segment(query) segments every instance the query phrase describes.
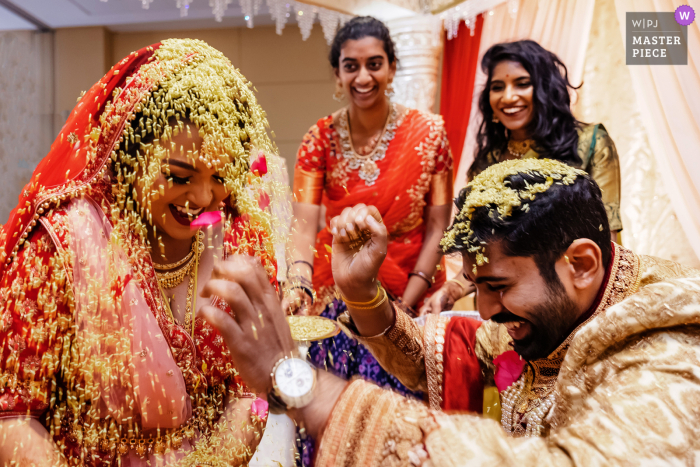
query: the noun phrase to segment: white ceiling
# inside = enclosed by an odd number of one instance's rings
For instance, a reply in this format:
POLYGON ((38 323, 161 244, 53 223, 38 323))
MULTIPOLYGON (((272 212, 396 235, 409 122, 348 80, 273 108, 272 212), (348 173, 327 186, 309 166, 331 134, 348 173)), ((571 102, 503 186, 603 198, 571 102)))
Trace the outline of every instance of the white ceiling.
MULTIPOLYGON (((175 0, 153 0, 148 9, 143 8, 141 0, 47 0, 7 0, 22 10, 52 28, 91 26, 99 25, 108 27, 114 31, 120 31, 230 27, 245 25, 239 1, 235 0, 228 6, 222 22, 216 22, 208 0, 192 0, 185 18, 181 17, 175 0)), ((34 29, 32 24, 12 13, 0 5, 0 30, 25 29, 34 29)), ((255 25, 273 24, 264 1, 257 16, 253 17, 255 25)))

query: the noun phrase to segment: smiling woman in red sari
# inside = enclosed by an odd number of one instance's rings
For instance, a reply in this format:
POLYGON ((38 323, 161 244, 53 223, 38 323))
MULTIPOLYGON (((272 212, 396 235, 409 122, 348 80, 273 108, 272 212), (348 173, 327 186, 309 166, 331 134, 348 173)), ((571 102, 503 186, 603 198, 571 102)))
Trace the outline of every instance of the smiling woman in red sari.
POLYGON ((202 213, 221 218, 224 254, 241 253, 258 257, 272 279, 276 276, 271 215, 259 202, 271 192, 264 173, 249 170, 273 148, 265 130, 267 122, 247 82, 221 53, 198 40, 168 40, 133 53, 121 61, 82 97, 24 191, 0 237, 0 465, 22 465, 149 466, 242 465, 248 462, 261 436, 266 418, 264 406, 239 378, 220 334, 194 313, 207 303, 233 313, 220 299, 196 299, 214 266, 214 252, 205 247, 202 233, 189 225, 202 213))
MULTIPOLYGON (((326 209, 326 221, 358 203, 377 205, 390 232, 391 240, 379 278, 390 293, 409 307, 415 307, 429 291, 438 287, 444 280, 444 272, 435 270, 441 259, 437 249, 441 234, 449 223, 452 195, 452 160, 441 117, 392 103, 389 97, 393 92, 392 82, 397 66, 394 45, 384 24, 372 17, 358 17, 345 24, 336 35, 330 55, 337 82, 336 97, 345 95, 350 105, 318 121, 304 137, 299 150, 294 179, 294 207, 295 222, 292 235, 295 248, 290 274, 293 278, 312 279, 317 296, 313 309, 317 313, 332 301, 335 292, 330 264, 332 236, 326 227, 318 232, 321 203, 326 209)), ((311 302, 310 297, 305 288, 299 287, 290 291, 292 308, 295 301, 311 302)))
MULTIPOLYGON (((392 83, 397 65, 394 46, 386 26, 374 18, 358 17, 345 24, 337 33, 330 52, 330 62, 336 73, 337 97, 346 96, 347 106, 319 120, 306 134, 299 149, 294 175, 294 223, 292 229, 293 250, 287 297, 288 309, 294 312, 317 314, 334 319, 345 310, 345 303, 337 297, 331 269, 332 235, 327 226, 330 219, 358 203, 377 206, 391 234, 386 259, 379 272, 379 279, 385 288, 405 309, 416 308, 431 291, 437 289, 444 281, 444 271, 437 268, 441 259, 438 246, 442 233, 448 226, 452 199, 452 160, 442 117, 390 102, 392 83), (325 226, 318 232, 321 205, 325 206, 325 226)), ((311 347, 310 354, 314 362, 346 377, 357 374, 405 393, 405 389, 395 378, 383 371, 369 351, 340 334, 334 341, 311 347)))

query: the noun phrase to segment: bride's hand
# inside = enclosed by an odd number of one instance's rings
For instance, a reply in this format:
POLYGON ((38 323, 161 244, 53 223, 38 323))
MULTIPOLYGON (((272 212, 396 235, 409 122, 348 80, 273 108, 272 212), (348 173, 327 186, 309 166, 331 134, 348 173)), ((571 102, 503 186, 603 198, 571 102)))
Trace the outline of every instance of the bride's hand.
POLYGON ((331 220, 330 229, 333 236, 332 272, 334 280, 344 297, 352 301, 364 302, 372 299, 376 294, 376 281, 380 267, 387 253, 388 236, 386 228, 376 207, 359 204, 351 208, 347 208, 338 216, 331 220))

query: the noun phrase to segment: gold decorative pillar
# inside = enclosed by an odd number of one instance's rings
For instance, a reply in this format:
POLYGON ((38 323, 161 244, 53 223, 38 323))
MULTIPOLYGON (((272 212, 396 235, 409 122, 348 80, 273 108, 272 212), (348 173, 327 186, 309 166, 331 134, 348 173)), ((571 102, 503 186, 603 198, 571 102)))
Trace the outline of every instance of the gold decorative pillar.
POLYGON ((411 108, 432 112, 434 107, 437 89, 438 70, 442 45, 442 28, 440 19, 430 15, 417 15, 409 17, 393 20, 386 23, 396 44, 399 64, 393 85, 395 90, 394 101, 411 108))

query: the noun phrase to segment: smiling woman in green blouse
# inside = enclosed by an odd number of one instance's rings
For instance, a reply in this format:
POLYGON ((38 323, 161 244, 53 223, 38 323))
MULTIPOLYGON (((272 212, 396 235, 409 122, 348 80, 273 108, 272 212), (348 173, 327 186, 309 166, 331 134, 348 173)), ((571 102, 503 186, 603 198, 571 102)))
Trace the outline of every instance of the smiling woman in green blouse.
MULTIPOLYGON (((482 119, 477 137, 477 152, 467 175, 470 180, 491 165, 510 159, 545 158, 558 160, 588 172, 601 189, 608 220, 612 241, 616 241, 622 228, 620 213, 620 169, 618 155, 613 141, 602 124, 586 124, 576 120, 571 111, 570 91, 576 89, 569 81, 566 67, 555 54, 546 50, 534 41, 526 40, 493 45, 482 57, 482 69, 487 76, 487 81, 478 101, 482 119)), ((462 273, 447 281, 423 306, 421 313, 436 313, 451 309, 456 300, 472 292, 474 288, 462 273)))

